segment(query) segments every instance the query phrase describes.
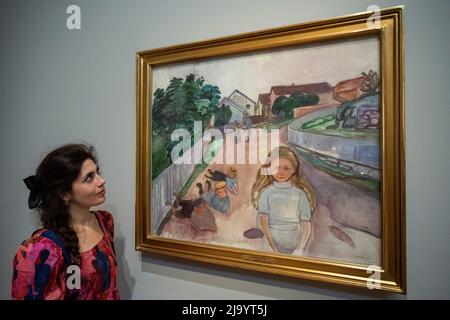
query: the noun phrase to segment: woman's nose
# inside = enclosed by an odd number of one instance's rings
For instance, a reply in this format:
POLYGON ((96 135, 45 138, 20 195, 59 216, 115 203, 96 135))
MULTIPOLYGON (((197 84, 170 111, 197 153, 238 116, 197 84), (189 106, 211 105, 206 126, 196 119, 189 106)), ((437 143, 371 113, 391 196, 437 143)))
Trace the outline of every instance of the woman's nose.
POLYGON ((102 176, 98 175, 99 181, 99 185, 101 186, 105 184, 106 182, 104 178, 102 176))

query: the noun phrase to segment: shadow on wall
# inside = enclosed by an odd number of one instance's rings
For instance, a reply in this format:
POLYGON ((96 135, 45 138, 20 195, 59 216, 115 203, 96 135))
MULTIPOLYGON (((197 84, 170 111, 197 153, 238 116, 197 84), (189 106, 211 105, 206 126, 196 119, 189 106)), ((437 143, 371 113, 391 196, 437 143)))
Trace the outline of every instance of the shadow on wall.
POLYGON ((120 228, 120 224, 115 221, 115 232, 114 241, 116 253, 116 257, 118 265, 118 280, 117 285, 119 289, 121 298, 123 300, 129 300, 131 299, 135 284, 135 278, 131 275, 130 271, 129 266, 125 257, 125 245, 126 241, 125 237, 120 228))

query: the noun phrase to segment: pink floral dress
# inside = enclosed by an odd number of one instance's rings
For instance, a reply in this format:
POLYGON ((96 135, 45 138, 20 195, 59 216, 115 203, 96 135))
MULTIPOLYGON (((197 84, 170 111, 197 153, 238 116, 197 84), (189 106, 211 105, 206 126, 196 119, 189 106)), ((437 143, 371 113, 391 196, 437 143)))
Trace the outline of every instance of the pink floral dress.
POLYGON ((54 299, 61 300, 65 299, 94 300, 120 300, 120 295, 116 285, 117 275, 117 265, 114 247, 114 224, 112 215, 105 211, 97 211, 95 213, 104 235, 94 248, 81 253, 80 289, 69 289, 67 285, 73 278, 74 272, 66 270, 69 265, 70 258, 61 238, 58 234, 50 230, 42 229, 34 233, 32 237, 21 244, 14 258, 13 265, 12 294, 13 299, 37 300, 42 299, 54 299))

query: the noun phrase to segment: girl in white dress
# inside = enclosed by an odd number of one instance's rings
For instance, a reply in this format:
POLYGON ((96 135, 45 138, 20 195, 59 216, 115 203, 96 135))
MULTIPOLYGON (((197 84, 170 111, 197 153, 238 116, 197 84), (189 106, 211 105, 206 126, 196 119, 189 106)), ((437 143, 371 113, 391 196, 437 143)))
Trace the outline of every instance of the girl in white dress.
POLYGON ((268 154, 268 159, 258 172, 255 184, 253 186, 251 195, 252 203, 258 211, 262 230, 272 249, 276 252, 291 254, 298 249, 302 253, 311 235, 311 227, 310 218, 316 207, 316 201, 312 186, 305 176, 300 166, 300 163, 295 152, 284 146, 280 146, 268 154), (269 175, 262 174, 271 166, 272 157, 272 153, 276 155, 278 150, 276 173, 269 175))

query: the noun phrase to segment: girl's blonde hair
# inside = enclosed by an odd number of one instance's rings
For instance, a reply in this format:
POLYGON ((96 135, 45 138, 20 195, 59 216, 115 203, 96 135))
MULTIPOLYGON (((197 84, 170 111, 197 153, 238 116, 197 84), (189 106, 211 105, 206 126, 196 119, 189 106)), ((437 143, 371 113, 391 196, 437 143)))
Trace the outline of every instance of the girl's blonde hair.
MULTIPOLYGON (((290 180, 293 185, 299 188, 304 191, 308 199, 311 211, 311 214, 315 212, 316 208, 316 198, 312 186, 304 174, 300 166, 300 162, 295 152, 288 148, 289 147, 281 146, 277 148, 278 150, 278 158, 283 158, 289 160, 293 164, 295 173, 291 176, 290 180)), ((266 162, 258 171, 256 181, 252 188, 251 193, 251 201, 253 206, 258 210, 258 202, 260 195, 261 191, 273 183, 274 179, 272 175, 265 175, 261 174, 262 170, 271 167, 271 159, 272 153, 277 149, 273 149, 268 155, 266 162)))

